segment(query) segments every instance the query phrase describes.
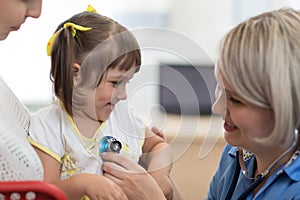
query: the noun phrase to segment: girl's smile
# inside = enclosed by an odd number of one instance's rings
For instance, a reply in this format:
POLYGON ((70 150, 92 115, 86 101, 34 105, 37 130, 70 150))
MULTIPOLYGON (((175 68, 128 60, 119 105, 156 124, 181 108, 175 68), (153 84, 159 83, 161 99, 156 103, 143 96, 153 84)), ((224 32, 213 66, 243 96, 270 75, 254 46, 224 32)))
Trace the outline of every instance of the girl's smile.
POLYGON ((120 71, 118 67, 117 67, 113 69, 109 69, 103 80, 100 83, 96 90, 95 95, 95 110, 98 120, 103 121, 107 120, 114 109, 116 104, 121 100, 125 100, 127 97, 126 86, 128 82, 133 76, 135 72, 135 67, 133 66, 131 70, 125 71, 120 71))

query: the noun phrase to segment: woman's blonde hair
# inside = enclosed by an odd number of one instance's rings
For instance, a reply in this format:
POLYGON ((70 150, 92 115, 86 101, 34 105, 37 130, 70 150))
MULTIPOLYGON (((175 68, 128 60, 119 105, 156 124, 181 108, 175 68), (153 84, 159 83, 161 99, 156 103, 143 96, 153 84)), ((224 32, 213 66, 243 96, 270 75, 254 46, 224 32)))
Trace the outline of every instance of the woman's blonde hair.
POLYGON ((274 111, 275 121, 275 125, 272 133, 266 138, 257 140, 267 145, 276 144, 281 144, 286 145, 290 144, 294 138, 294 133, 295 129, 299 129, 300 117, 300 13, 294 9, 288 8, 282 8, 282 9, 264 13, 251 18, 244 22, 238 25, 227 33, 221 42, 218 63, 218 67, 224 78, 233 89, 243 98, 250 103, 261 107, 270 108, 274 111))

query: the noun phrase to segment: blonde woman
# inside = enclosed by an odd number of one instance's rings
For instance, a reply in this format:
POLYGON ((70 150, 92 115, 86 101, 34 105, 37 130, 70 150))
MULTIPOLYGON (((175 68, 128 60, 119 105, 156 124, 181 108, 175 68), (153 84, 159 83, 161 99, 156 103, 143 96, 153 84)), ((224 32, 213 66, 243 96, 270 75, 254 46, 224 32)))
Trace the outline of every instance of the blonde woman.
MULTIPOLYGON (((223 151, 219 166, 211 182, 207 197, 208 200, 240 199, 300 199, 300 157, 299 159, 300 149, 298 133, 300 124, 300 22, 300 13, 292 9, 281 9, 261 14, 238 25, 226 34, 221 44, 219 57, 216 70, 216 77, 218 81, 218 86, 216 91, 217 99, 213 107, 213 112, 223 116, 224 122, 224 137, 228 144, 223 151)), ((164 199, 152 178, 139 167, 135 165, 122 156, 107 153, 102 156, 107 160, 103 167, 105 176, 109 177, 122 187, 129 197, 142 197, 134 199, 164 199), (120 172, 117 167, 121 167, 128 173, 120 172)))
POLYGON ((211 183, 207 199, 300 199, 300 194, 299 190, 300 186, 299 171, 300 161, 298 157, 300 150, 298 135, 300 117, 300 56, 300 13, 292 9, 280 9, 272 12, 268 12, 252 18, 232 29, 224 38, 221 44, 220 56, 217 65, 216 72, 221 94, 213 107, 215 113, 223 115, 225 133, 224 137, 228 144, 225 148, 217 171, 211 183))

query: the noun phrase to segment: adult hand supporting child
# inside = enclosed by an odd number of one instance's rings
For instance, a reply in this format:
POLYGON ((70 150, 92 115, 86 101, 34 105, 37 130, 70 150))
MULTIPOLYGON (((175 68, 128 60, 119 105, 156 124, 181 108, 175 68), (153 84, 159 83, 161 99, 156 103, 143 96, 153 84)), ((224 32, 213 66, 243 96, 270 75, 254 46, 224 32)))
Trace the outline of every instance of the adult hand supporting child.
POLYGON ((106 177, 113 181, 121 187, 126 194, 129 199, 142 200, 164 200, 166 199, 158 184, 156 182, 148 172, 140 166, 129 159, 119 154, 108 152, 102 154, 103 161, 105 161, 102 167, 105 178, 106 177))

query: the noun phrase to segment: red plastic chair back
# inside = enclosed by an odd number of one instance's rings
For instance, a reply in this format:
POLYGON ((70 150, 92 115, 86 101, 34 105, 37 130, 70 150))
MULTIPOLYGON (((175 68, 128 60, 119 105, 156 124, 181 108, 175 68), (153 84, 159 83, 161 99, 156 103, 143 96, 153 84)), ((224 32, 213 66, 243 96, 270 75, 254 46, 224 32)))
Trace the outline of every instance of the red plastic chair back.
POLYGON ((67 197, 65 195, 59 188, 52 184, 42 181, 6 181, 4 182, 0 182, 0 200, 67 200, 67 197))

